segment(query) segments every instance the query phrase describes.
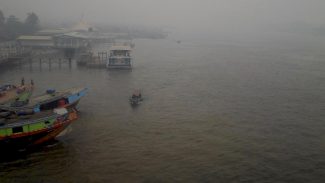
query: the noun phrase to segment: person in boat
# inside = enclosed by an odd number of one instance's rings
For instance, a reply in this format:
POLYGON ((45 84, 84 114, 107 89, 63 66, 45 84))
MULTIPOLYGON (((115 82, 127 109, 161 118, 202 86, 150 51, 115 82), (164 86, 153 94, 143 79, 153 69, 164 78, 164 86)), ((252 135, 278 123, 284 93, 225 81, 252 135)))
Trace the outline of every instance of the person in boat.
POLYGON ((132 94, 132 98, 141 98, 141 94, 140 91, 136 91, 132 94))

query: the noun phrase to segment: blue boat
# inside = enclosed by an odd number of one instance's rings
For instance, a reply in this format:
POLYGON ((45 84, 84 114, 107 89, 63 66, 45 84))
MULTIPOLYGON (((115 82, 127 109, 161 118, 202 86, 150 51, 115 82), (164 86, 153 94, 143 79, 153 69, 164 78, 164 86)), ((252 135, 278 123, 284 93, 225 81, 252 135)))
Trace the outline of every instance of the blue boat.
POLYGON ((71 88, 71 89, 60 91, 59 92, 52 89, 46 91, 46 93, 35 97, 30 98, 28 104, 18 107, 14 107, 10 105, 0 105, 0 112, 10 111, 15 113, 18 115, 24 115, 36 113, 43 111, 50 110, 57 108, 75 108, 81 98, 86 94, 88 89, 86 88, 71 88))

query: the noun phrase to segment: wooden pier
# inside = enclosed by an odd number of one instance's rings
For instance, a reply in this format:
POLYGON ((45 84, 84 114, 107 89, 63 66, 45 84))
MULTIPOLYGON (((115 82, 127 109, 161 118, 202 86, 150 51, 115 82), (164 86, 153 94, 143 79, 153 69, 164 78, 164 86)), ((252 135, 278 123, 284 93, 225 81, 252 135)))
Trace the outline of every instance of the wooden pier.
POLYGON ((88 52, 80 55, 79 56, 77 59, 77 65, 80 66, 85 66, 89 68, 106 68, 106 63, 109 57, 107 52, 97 52, 97 56, 92 52, 88 52))
POLYGON ((73 68, 72 67, 72 58, 58 58, 52 57, 54 58, 36 58, 32 59, 32 58, 28 60, 28 64, 30 69, 32 69, 34 65, 35 66, 39 68, 41 70, 48 68, 49 72, 50 71, 54 68, 56 68, 60 69, 64 66, 68 66, 69 69, 73 68))
POLYGON ((31 49, 28 49, 21 46, 14 41, 10 41, 12 42, 6 42, 0 43, 0 64, 10 64, 23 59, 29 57, 31 53, 31 49))

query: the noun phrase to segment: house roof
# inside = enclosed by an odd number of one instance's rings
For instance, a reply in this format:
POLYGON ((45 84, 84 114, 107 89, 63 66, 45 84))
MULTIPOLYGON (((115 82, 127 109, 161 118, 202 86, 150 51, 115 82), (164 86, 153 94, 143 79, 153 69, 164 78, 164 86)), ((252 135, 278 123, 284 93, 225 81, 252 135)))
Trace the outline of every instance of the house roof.
POLYGON ((58 29, 45 29, 41 30, 36 33, 38 35, 55 35, 62 34, 66 33, 70 31, 69 29, 60 28, 58 29))
POLYGON ((48 40, 48 41, 52 40, 52 37, 50 36, 33 36, 27 35, 23 35, 21 36, 20 36, 16 39, 19 40, 48 40))
POLYGON ((88 39, 89 37, 88 35, 78 32, 69 32, 67 33, 55 36, 56 37, 70 37, 75 38, 88 39))

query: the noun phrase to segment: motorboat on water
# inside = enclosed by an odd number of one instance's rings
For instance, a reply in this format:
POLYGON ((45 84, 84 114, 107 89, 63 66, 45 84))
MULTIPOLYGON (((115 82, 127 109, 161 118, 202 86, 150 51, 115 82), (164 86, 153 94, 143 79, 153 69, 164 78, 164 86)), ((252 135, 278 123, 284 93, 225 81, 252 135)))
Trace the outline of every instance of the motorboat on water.
POLYGON ((135 106, 141 103, 143 100, 141 92, 139 90, 135 90, 129 99, 130 104, 133 106, 135 106))

